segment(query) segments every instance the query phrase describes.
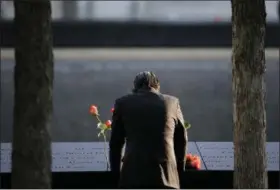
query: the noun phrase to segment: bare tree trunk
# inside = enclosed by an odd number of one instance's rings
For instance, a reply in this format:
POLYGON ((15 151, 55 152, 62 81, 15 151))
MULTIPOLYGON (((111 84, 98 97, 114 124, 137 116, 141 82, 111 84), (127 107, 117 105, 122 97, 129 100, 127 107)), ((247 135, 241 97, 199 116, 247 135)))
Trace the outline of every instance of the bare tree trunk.
POLYGON ((49 0, 14 0, 15 14, 15 27, 16 37, 15 52, 14 85, 15 90, 14 99, 14 109, 13 138, 12 163, 12 188, 16 189, 20 188, 27 189, 37 188, 38 189, 47 189, 51 188, 51 148, 50 123, 52 112, 53 67, 52 39, 51 22, 51 5, 49 0))
POLYGON ((234 188, 241 189, 262 189, 267 188, 266 155, 266 122, 265 99, 265 86, 264 82, 265 64, 265 33, 266 21, 265 0, 232 0, 232 16, 233 34, 232 38, 233 44, 233 49, 232 62, 233 68, 232 72, 233 76, 232 86, 233 90, 233 109, 234 131, 234 188))

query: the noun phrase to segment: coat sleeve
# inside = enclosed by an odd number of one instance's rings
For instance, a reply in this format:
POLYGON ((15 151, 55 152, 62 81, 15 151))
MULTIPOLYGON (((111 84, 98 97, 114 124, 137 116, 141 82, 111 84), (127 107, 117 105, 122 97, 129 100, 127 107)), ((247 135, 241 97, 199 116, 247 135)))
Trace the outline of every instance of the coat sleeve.
POLYGON ((114 174, 118 174, 120 173, 121 163, 122 150, 124 146, 125 140, 125 132, 122 120, 121 113, 120 101, 116 100, 115 103, 114 110, 112 118, 112 124, 111 137, 109 143, 109 157, 111 170, 114 174))
POLYGON ((177 118, 174 135, 174 149, 177 163, 178 171, 184 171, 185 166, 185 162, 187 150, 187 134, 186 130, 184 126, 184 120, 180 105, 179 100, 177 102, 177 118))

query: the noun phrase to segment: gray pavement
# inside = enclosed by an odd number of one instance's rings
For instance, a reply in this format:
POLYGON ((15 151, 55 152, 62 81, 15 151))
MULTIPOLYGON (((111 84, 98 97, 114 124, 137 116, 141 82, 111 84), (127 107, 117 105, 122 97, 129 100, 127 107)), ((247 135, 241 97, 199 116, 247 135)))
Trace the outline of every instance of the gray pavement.
MULTIPOLYGON (((181 103, 185 119, 191 123, 192 127, 189 131, 189 141, 232 141, 232 113, 231 82, 231 69, 230 58, 216 59, 204 60, 153 60, 94 60, 60 59, 56 61, 55 66, 54 101, 54 109, 52 131, 53 141, 77 142, 86 141, 100 141, 97 137, 96 122, 88 115, 88 108, 90 104, 97 104, 100 108, 101 118, 105 120, 111 117, 110 109, 113 105, 115 99, 129 92, 132 87, 132 82, 136 73, 145 70, 152 70, 160 77, 162 92, 174 95, 180 98, 181 103)), ((279 141, 279 59, 269 58, 267 61, 267 71, 266 75, 267 91, 267 109, 268 141, 279 141)), ((12 138, 13 82, 13 62, 9 59, 3 59, 1 64, 1 142, 10 142, 12 138)))

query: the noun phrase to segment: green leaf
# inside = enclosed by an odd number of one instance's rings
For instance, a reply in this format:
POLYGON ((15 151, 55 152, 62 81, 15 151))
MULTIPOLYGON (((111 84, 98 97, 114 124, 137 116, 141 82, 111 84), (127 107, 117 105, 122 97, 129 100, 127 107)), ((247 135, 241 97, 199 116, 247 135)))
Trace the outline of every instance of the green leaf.
POLYGON ((99 129, 103 129, 102 128, 103 123, 99 122, 97 125, 98 130, 99 129))
POLYGON ((105 129, 103 129, 99 132, 103 135, 104 135, 105 131, 105 129))
POLYGON ((185 121, 184 125, 185 129, 187 129, 191 128, 191 124, 186 121, 185 121))
POLYGON ((102 129, 105 130, 107 129, 107 126, 104 124, 102 124, 102 129))
POLYGON ((111 130, 111 128, 106 126, 104 130, 107 131, 111 130))
MULTIPOLYGON (((99 138, 102 134, 104 137, 105 133, 105 130, 107 129, 101 129, 99 133, 98 132, 98 136, 99 138)), ((102 128, 101 126, 100 128, 102 128)))

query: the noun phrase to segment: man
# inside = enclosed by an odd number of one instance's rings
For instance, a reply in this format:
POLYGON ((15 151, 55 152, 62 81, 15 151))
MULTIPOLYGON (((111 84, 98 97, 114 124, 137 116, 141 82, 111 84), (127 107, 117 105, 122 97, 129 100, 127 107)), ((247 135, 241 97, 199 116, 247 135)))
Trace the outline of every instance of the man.
POLYGON ((112 173, 119 178, 119 188, 136 188, 140 189, 149 188, 165 188, 180 189, 179 176, 184 171, 185 163, 185 158, 187 142, 187 135, 185 130, 183 117, 178 99, 168 95, 161 94, 159 91, 160 86, 159 81, 153 72, 142 72, 135 77, 133 93, 122 97, 116 100, 113 117, 111 137, 109 145, 110 149, 110 164, 112 173), (124 156, 122 158, 122 150, 126 143, 124 156))

